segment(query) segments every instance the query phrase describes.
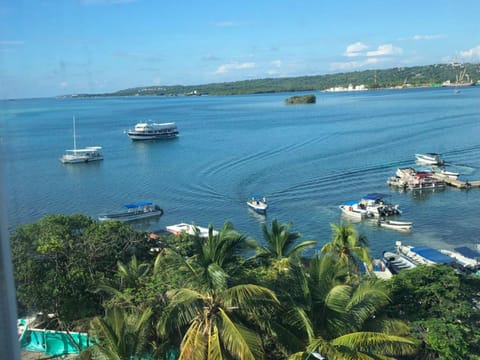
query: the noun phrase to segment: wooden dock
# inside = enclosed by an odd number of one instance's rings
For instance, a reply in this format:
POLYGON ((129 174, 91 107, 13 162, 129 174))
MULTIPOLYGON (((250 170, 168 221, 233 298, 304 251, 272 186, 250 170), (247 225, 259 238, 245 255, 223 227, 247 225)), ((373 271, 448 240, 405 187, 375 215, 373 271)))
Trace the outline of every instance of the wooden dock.
POLYGON ((453 179, 447 176, 440 174, 432 174, 433 177, 444 181, 447 185, 462 189, 467 189, 471 188, 480 187, 480 180, 470 181, 466 181, 455 179, 453 179))

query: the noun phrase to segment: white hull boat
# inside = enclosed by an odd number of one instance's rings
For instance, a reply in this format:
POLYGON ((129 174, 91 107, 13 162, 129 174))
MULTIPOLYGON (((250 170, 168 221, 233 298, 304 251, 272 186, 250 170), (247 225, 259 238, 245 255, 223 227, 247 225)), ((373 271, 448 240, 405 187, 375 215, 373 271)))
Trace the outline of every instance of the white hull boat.
POLYGON ((100 152, 100 150, 103 148, 99 146, 93 146, 80 149, 77 149, 76 142, 76 132, 75 117, 73 117, 73 137, 74 149, 66 150, 64 155, 59 159, 62 163, 67 164, 85 163, 97 161, 104 159, 100 152))
POLYGON ((460 265, 464 268, 470 270, 476 270, 480 268, 480 253, 475 250, 471 249, 467 247, 458 247, 453 250, 440 250, 440 252, 449 256, 454 259, 460 265))
POLYGON ((439 154, 435 153, 427 153, 423 154, 415 154, 415 155, 417 162, 424 164, 431 165, 443 165, 444 163, 443 159, 441 158, 439 154))
POLYGON ((401 241, 397 241, 396 244, 397 252, 402 255, 406 257, 416 264, 430 265, 441 264, 446 264, 451 265, 456 262, 454 258, 446 255, 436 249, 424 246, 420 246, 416 247, 407 245, 402 245, 401 241))
MULTIPOLYGON (((208 238, 209 234, 209 230, 208 228, 186 223, 180 223, 178 224, 166 226, 166 230, 171 233, 178 236, 182 234, 186 234, 192 236, 197 235, 202 238, 208 238)), ((212 235, 214 236, 218 235, 218 231, 213 230, 212 235)))
POLYGON ((94 147, 90 147, 79 149, 66 150, 66 152, 60 159, 61 163, 68 164, 85 163, 103 160, 104 158, 100 153, 101 147, 96 146, 94 147))
POLYGON ((398 274, 400 271, 405 270, 411 269, 416 267, 416 264, 411 261, 403 256, 399 254, 393 252, 385 251, 383 254, 383 259, 385 262, 387 266, 393 273, 398 274))
POLYGON ((123 212, 104 214, 100 215, 98 218, 99 221, 107 221, 109 220, 126 222, 139 220, 142 219, 159 216, 163 215, 163 210, 159 206, 154 204, 150 202, 138 202, 140 203, 128 204, 123 206, 128 210, 123 212))
POLYGON ((268 205, 266 197, 258 195, 252 195, 247 201, 247 206, 251 209, 257 213, 262 214, 266 214, 267 209, 268 205))
POLYGON ((148 122, 144 123, 140 123, 136 124, 134 129, 127 130, 127 134, 133 141, 144 140, 171 139, 177 137, 179 132, 175 123, 174 122, 164 123, 157 123, 148 122))
POLYGON ((341 211, 342 215, 354 220, 361 220, 369 217, 373 217, 374 216, 370 214, 364 209, 362 209, 358 208, 358 203, 354 203, 352 204, 346 203, 348 204, 340 205, 339 207, 341 211))
POLYGON ((367 213, 371 216, 379 218, 392 216, 395 215, 399 215, 402 213, 400 209, 398 204, 392 204, 385 201, 384 198, 386 195, 375 193, 364 196, 361 200, 357 206, 361 209, 365 209, 367 213))
POLYGON ((381 219, 383 220, 379 220, 378 225, 381 227, 399 231, 410 231, 412 227, 412 222, 401 221, 385 220, 381 219))
POLYGON ((460 175, 460 173, 456 172, 448 171, 445 169, 439 168, 435 168, 435 167, 431 170, 436 174, 438 174, 443 176, 447 178, 457 180, 460 175))

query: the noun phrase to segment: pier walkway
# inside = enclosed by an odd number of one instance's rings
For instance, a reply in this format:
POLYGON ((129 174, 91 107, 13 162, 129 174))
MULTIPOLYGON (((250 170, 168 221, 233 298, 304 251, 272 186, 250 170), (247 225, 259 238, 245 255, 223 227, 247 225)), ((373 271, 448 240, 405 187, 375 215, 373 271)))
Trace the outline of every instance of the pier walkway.
POLYGON ((447 176, 440 174, 433 174, 433 177, 444 181, 447 185, 462 189, 467 189, 476 187, 480 187, 480 180, 470 181, 466 181, 455 179, 450 178, 447 176))

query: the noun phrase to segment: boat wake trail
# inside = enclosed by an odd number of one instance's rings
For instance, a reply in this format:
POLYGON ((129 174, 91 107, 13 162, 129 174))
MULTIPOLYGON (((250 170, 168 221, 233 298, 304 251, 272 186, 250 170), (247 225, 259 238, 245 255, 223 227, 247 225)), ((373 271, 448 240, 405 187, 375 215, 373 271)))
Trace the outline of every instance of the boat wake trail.
POLYGON ((344 183, 351 184, 353 177, 356 183, 371 183, 371 178, 385 172, 384 170, 410 165, 412 163, 411 159, 393 162, 378 164, 369 166, 350 169, 347 169, 318 177, 313 178, 285 189, 277 191, 272 194, 274 196, 284 196, 286 195, 296 197, 296 196, 303 197, 318 193, 319 187, 323 192, 331 188, 336 188, 344 183))

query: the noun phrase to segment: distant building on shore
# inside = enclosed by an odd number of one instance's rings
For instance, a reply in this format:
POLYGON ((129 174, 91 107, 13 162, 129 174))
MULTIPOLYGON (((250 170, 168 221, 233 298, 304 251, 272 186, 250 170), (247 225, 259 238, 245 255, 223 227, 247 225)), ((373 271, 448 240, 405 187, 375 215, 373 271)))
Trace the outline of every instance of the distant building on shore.
POLYGON ((363 84, 354 86, 351 84, 350 83, 348 87, 334 87, 323 90, 326 92, 337 92, 356 91, 361 91, 368 90, 368 88, 364 85, 363 84))

